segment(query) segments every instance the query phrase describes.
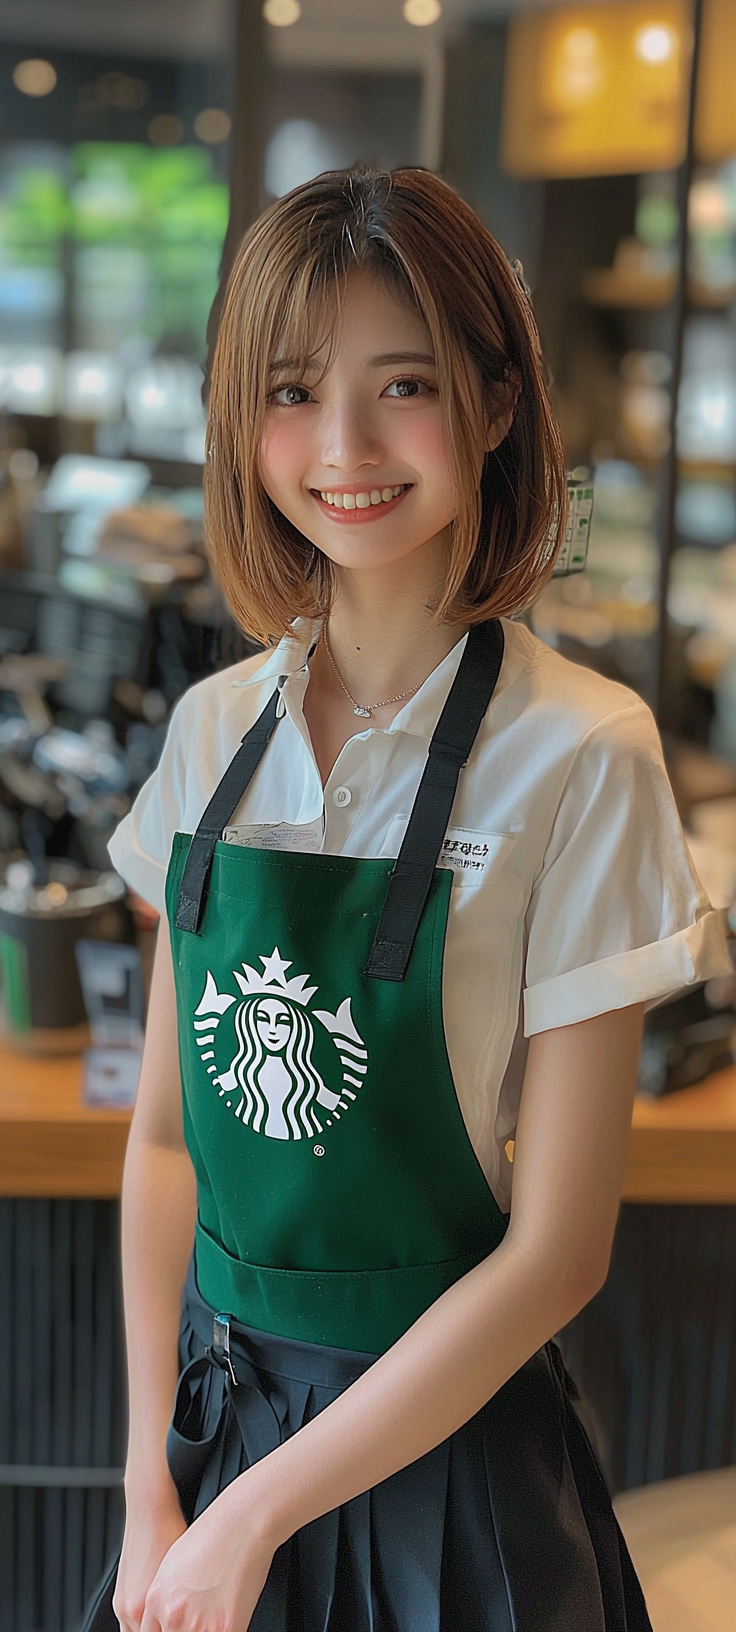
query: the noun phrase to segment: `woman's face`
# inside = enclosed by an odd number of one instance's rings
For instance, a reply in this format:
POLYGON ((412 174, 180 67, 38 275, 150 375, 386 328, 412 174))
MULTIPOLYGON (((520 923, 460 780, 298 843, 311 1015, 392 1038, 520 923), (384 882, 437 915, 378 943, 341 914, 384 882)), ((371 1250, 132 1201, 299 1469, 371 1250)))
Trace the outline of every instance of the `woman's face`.
POLYGON ((445 534, 455 511, 454 491, 430 337, 422 319, 384 283, 357 272, 349 277, 328 370, 322 375, 328 348, 319 351, 304 374, 296 375, 285 359, 275 369, 260 454, 260 474, 270 498, 295 527, 339 567, 358 569, 386 566, 445 534))
POLYGON ((258 1004, 256 1012, 256 1026, 260 1039, 268 1052, 279 1052, 286 1046, 291 1030, 291 1020, 289 1012, 281 1001, 275 999, 263 999, 258 1004))

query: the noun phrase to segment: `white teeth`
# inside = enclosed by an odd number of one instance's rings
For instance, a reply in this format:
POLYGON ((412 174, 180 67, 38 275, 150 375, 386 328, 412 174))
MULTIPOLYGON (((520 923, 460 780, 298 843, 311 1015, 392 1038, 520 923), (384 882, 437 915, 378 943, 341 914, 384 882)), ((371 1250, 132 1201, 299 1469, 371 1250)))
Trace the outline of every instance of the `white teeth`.
POLYGON ((347 493, 332 493, 326 490, 319 490, 322 501, 332 506, 349 510, 359 509, 363 510, 380 504, 389 502, 404 491, 403 484, 393 487, 385 487, 381 489, 363 490, 355 494, 347 493))

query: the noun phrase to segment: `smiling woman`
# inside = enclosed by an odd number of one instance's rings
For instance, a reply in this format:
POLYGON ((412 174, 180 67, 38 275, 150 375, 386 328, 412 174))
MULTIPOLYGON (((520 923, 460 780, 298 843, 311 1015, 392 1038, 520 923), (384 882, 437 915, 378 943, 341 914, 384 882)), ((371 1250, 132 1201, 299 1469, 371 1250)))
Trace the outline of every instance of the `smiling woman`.
POLYGON ((730 967, 719 927, 692 874, 650 715, 637 697, 543 649, 522 623, 493 615, 521 607, 550 569, 563 518, 563 469, 526 290, 485 228, 439 179, 423 172, 325 174, 279 203, 250 232, 232 276, 213 372, 207 484, 210 549, 232 606, 249 630, 285 636, 272 650, 198 684, 177 709, 160 764, 113 840, 112 858, 127 881, 163 908, 146 1047, 126 1165, 123 1238, 130 1400, 126 1535, 113 1604, 123 1632, 273 1632, 456 1632, 652 1632, 644 1603, 552 1339, 604 1280, 622 1185, 644 1002, 730 967))

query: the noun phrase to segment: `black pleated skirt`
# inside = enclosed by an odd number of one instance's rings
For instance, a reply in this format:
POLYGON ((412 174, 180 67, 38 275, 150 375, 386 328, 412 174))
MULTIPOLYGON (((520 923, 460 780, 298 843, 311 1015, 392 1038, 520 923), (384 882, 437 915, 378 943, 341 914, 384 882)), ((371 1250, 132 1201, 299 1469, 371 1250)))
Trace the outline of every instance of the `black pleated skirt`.
MULTIPOLYGON (((251 1632, 652 1632, 643 1596, 594 1455, 570 1400, 575 1393, 556 1344, 548 1343, 465 1425, 433 1451, 358 1498, 304 1527, 278 1550, 251 1623, 251 1632)), ((319 1413, 376 1360, 374 1356, 283 1339, 233 1323, 230 1340, 238 1388, 209 1356, 213 1312, 200 1296, 190 1268, 183 1309, 180 1345, 182 1370, 168 1442, 169 1463, 186 1517, 193 1520, 227 1484, 319 1413)), ((118 1624, 104 1615, 112 1593, 112 1575, 84 1632, 110 1632, 118 1624)))

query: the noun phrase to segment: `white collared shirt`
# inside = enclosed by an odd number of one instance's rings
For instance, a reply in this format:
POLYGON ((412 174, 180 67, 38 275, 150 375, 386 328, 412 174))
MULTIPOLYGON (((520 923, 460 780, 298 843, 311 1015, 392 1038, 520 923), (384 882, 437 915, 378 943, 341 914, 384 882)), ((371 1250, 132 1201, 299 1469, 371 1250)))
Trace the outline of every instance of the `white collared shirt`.
MULTIPOLYGON (((459 785, 441 863, 454 869, 443 975, 443 1007, 449 1057, 468 1136, 500 1206, 508 1211, 512 1169, 504 1148, 515 1132, 527 1037, 637 1002, 651 1003, 690 983, 731 971, 723 928, 698 884, 682 833, 651 712, 633 692, 560 657, 517 622, 504 621, 505 651, 498 685, 459 785)), ((174 832, 192 833, 240 742, 279 682, 285 715, 227 831, 233 840, 362 857, 396 856, 426 760, 428 744, 457 670, 466 639, 462 639, 385 729, 362 729, 345 744, 323 790, 303 713, 308 654, 320 626, 300 619, 291 635, 270 653, 208 677, 185 694, 174 711, 161 761, 111 840, 113 864, 135 891, 164 912, 164 884, 174 832)))

